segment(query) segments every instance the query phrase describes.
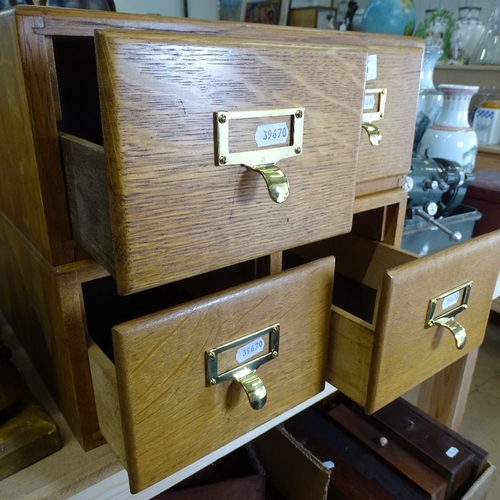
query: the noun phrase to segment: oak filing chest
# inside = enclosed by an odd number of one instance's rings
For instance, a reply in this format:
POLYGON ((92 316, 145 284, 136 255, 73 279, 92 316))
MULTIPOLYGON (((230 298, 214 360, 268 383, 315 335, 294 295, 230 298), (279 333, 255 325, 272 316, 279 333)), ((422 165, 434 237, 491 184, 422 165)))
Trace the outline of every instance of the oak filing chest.
MULTIPOLYGON (((428 347, 435 357, 409 367, 404 387, 393 386, 394 370, 371 356, 373 346, 380 345, 379 332, 340 321, 331 300, 335 256, 366 245, 355 240, 337 240, 337 248, 282 271, 282 256, 301 254, 293 248, 314 244, 329 248, 331 239, 352 231, 390 249, 400 244, 405 204, 404 179, 410 165, 414 117, 423 44, 417 39, 107 13, 19 6, 1 14, 2 133, 0 200, 1 271, 6 281, 0 292, 1 306, 84 448, 93 449, 105 437, 129 471, 132 491, 138 491, 184 467, 211 451, 321 392, 327 379, 372 411, 444 367, 481 342, 495 277, 467 267, 457 282, 448 270, 433 292, 422 287, 424 310, 431 299, 460 293, 456 301, 462 304, 466 282, 474 281, 470 293, 475 319, 473 341, 458 351, 455 338, 440 325, 413 334, 415 346, 439 333, 439 342, 428 347), (352 388, 336 375, 344 366, 356 382, 352 388)), ((489 269, 499 265, 490 254, 498 235, 474 243, 473 251, 492 258, 489 269)), ((454 261, 458 267, 471 250, 459 248, 454 261)), ((381 260, 377 277, 394 265, 393 261, 381 260)), ((407 271, 412 288, 418 285, 419 273, 407 271)), ((399 309, 414 300, 408 294, 399 309)), ((455 302, 441 312, 452 312, 455 302)))

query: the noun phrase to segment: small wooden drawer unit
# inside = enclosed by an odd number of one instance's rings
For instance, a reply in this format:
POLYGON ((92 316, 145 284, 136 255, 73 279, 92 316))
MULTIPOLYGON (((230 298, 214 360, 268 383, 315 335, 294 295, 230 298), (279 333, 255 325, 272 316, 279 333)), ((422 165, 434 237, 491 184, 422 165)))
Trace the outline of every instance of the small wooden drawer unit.
POLYGON ((440 371, 482 343, 491 305, 492 297, 500 266, 500 230, 422 258, 399 249, 350 234, 295 250, 293 254, 308 258, 315 258, 330 253, 336 256, 336 272, 331 323, 331 341, 329 349, 328 381, 372 413, 440 371))
POLYGON ((260 279, 115 326, 112 333, 114 365, 97 343, 90 344, 89 353, 100 425, 103 434, 128 471, 132 492, 137 492, 189 465, 208 454, 319 393, 324 389, 334 265, 334 259, 330 257, 287 271, 260 279))
POLYGON ((62 139, 73 228, 83 247, 115 277, 121 294, 127 294, 345 232, 351 229, 366 57, 366 47, 268 43, 208 36, 118 31, 97 32, 96 45, 104 136, 104 149, 67 135, 62 139), (335 72, 325 71, 325 66, 338 68, 335 72))

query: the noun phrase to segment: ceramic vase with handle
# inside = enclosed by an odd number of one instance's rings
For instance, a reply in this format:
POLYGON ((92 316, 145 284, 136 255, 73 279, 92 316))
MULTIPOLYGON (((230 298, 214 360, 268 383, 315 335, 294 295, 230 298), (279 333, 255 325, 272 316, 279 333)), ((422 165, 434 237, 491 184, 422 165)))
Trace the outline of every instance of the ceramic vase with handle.
POLYGON ((473 86, 442 84, 437 87, 443 94, 443 105, 437 121, 426 130, 417 149, 417 154, 431 158, 442 158, 457 162, 467 174, 473 171, 478 148, 477 134, 469 124, 468 111, 471 98, 479 90, 479 86, 473 86))
POLYGON ((424 133, 430 125, 434 124, 442 108, 443 96, 441 91, 434 86, 433 78, 434 68, 436 63, 443 53, 443 51, 440 47, 432 46, 426 46, 424 56, 420 77, 419 92, 415 130, 414 145, 414 151, 416 151, 424 133))

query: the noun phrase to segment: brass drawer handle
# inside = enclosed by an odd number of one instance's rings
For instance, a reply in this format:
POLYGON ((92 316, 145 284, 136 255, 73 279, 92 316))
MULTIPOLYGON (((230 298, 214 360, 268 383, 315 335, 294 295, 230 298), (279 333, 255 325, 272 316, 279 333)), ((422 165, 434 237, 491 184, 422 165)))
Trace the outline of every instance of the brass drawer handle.
POLYGON ((371 122, 383 119, 385 114, 385 109, 387 98, 387 88, 379 88, 377 89, 365 89, 363 120, 362 127, 367 131, 371 145, 374 146, 379 146, 382 139, 382 135, 380 129, 371 122))
POLYGON ((450 330, 454 337, 456 343, 457 349, 461 350, 465 346, 466 340, 466 332, 464 328, 457 322, 452 318, 448 318, 445 317, 441 318, 435 319, 435 323, 440 325, 450 330))
POLYGON ((457 349, 462 350, 466 343, 466 331, 464 327, 455 320, 455 315, 467 309, 473 281, 470 281, 455 288, 430 300, 427 314, 426 329, 436 325, 440 325, 447 329, 453 334, 456 344, 457 349))
POLYGON ((266 183, 270 197, 275 203, 283 203, 289 196, 289 185, 287 177, 276 165, 280 160, 301 156, 303 152, 303 141, 305 112, 305 108, 285 108, 279 109, 240 111, 219 111, 214 113, 215 133, 215 165, 223 167, 245 167, 261 174, 266 183), (239 123, 242 128, 239 133, 235 132, 230 136, 230 123, 239 123), (249 138, 254 140, 258 149, 246 150, 249 138), (240 144, 245 138, 247 142, 240 144))
POLYGON ((289 184, 286 176, 281 169, 276 166, 271 164, 272 165, 262 165, 248 168, 259 173, 265 179, 269 194, 272 200, 277 203, 282 203, 288 198, 289 192, 289 184))
POLYGON ((382 135, 380 129, 376 126, 371 123, 363 123, 362 126, 366 131, 368 134, 370 142, 373 146, 378 146, 380 143, 382 139, 382 135))
POLYGON ((265 404, 267 400, 267 394, 266 389, 262 381, 255 371, 245 368, 234 375, 234 379, 242 385, 248 397, 251 407, 255 410, 261 409, 265 404))
POLYGON ((279 357, 280 324, 277 323, 246 336, 209 350, 205 352, 206 369, 205 374, 207 388, 228 381, 236 381, 242 386, 246 393, 251 407, 255 410, 263 408, 267 400, 267 393, 265 385, 255 371, 261 366, 279 357), (227 369, 221 373, 219 369, 223 364, 227 369))

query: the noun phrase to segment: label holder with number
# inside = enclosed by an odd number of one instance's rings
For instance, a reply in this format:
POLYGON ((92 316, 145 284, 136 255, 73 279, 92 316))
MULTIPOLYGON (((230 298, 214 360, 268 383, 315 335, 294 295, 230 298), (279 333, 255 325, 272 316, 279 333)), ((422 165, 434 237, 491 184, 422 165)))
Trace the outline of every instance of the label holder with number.
MULTIPOLYGON (((220 111, 214 113, 215 131, 216 138, 215 165, 220 166, 228 166, 232 165, 243 166, 259 173, 265 180, 270 198, 277 203, 282 203, 289 197, 289 184, 287 176, 276 164, 282 159, 301 155, 302 151, 304 124, 304 108, 288 108, 284 109, 277 109, 254 111, 220 111), (265 119, 274 118, 282 120, 283 116, 291 120, 290 131, 287 130, 288 143, 273 147, 264 148, 262 143, 260 149, 240 152, 230 152, 229 123, 233 120, 237 120, 261 118, 265 119)), ((281 123, 271 124, 271 127, 278 127, 281 123)), ((256 139, 258 147, 257 135, 260 131, 256 130, 256 139)))
POLYGON ((461 349, 465 346, 466 340, 466 333, 465 328, 453 319, 459 313, 467 309, 471 289, 473 282, 469 281, 430 300, 427 314, 426 325, 426 329, 435 325, 439 325, 444 327, 451 331, 455 339, 457 349, 461 349))
POLYGON ((206 368, 206 385, 211 386, 216 385, 230 379, 234 379, 235 375, 243 369, 248 369, 254 371, 262 365, 278 357, 279 353, 280 324, 278 323, 244 337, 205 352, 206 368), (250 344, 255 340, 269 335, 269 343, 268 351, 260 356, 242 364, 239 364, 231 369, 219 374, 219 365, 218 361, 219 355, 228 350, 240 347, 240 346, 250 344))

